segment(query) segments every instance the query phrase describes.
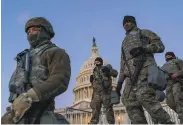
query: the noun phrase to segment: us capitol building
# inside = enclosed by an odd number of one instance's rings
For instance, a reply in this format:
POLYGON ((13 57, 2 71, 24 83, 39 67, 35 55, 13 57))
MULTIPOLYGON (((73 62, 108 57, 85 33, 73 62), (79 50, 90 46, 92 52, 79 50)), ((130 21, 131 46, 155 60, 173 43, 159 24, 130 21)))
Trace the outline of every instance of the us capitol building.
MULTIPOLYGON (((100 57, 98 50, 98 48, 96 44, 95 39, 93 39, 93 45, 91 49, 91 55, 88 60, 86 60, 82 66, 79 74, 77 78, 76 79, 76 84, 73 90, 74 94, 74 103, 71 105, 67 107, 63 108, 55 109, 55 112, 63 115, 70 123, 71 124, 88 124, 90 121, 92 114, 92 109, 90 108, 90 104, 92 96, 92 88, 89 78, 90 80, 90 76, 93 72, 94 65, 94 61, 96 57, 100 57)), ((130 122, 124 106, 121 101, 120 104, 114 105, 113 106, 114 113, 115 117, 115 124, 130 124, 130 122)), ((166 105, 166 102, 163 102, 162 105, 165 110, 169 113, 172 120, 173 121, 177 123, 179 123, 178 119, 177 118, 177 114, 166 105)), ((103 109, 102 107, 101 112, 99 124, 108 124, 104 113, 103 114, 103 109)), ((152 121, 150 115, 145 111, 146 118, 149 124, 152 124, 152 121)), ((117 78, 113 78, 112 81, 112 86, 115 87, 116 87, 117 78)), ((103 58, 104 62, 104 65, 108 64, 103 58)))

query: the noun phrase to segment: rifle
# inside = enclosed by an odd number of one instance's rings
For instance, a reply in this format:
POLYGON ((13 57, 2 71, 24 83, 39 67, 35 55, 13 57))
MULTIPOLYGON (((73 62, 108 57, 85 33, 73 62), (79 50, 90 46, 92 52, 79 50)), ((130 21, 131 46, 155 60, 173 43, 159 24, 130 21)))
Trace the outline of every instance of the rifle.
MULTIPOLYGON (((19 61, 21 66, 24 70, 24 78, 23 83, 18 86, 14 85, 16 84, 11 84, 9 88, 10 88, 10 92, 14 93, 15 94, 19 95, 28 91, 32 86, 29 82, 30 65, 30 53, 28 49, 25 50, 17 55, 16 60, 19 61)), ((11 103, 13 100, 14 99, 10 99, 11 103)))
MULTIPOLYGON (((142 68, 145 61, 144 54, 142 54, 139 58, 138 62, 136 64, 135 70, 133 76, 134 77, 131 77, 132 75, 129 65, 128 65, 126 60, 125 57, 126 59, 125 54, 124 54, 123 54, 124 58, 124 60, 129 71, 130 78, 131 84, 127 97, 129 98, 130 93, 133 86, 134 86, 138 79, 138 77, 142 68)), ((124 53, 124 50, 122 50, 123 52, 124 53)))

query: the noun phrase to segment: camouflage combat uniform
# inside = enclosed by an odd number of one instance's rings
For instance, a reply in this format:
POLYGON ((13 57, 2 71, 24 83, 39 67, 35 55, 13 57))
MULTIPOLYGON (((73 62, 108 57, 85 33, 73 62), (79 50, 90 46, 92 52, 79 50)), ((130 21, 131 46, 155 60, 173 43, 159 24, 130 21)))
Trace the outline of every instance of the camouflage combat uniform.
MULTIPOLYGON (((120 74, 119 78, 118 83, 123 82, 126 78, 126 82, 122 97, 122 101, 124 104, 126 108, 127 112, 132 124, 147 124, 146 118, 144 114, 144 110, 143 107, 146 109, 152 118, 154 123, 171 123, 170 118, 170 117, 167 113, 162 107, 160 103, 155 97, 155 90, 147 84, 147 70, 148 66, 156 63, 154 58, 153 53, 162 53, 164 50, 164 46, 159 36, 156 35, 156 34, 149 30, 141 30, 141 34, 145 40, 147 45, 146 44, 146 49, 149 51, 145 55, 146 60, 141 70, 137 81, 135 85, 133 86, 128 98, 127 96, 129 92, 131 84, 131 82, 129 78, 129 72, 123 58, 123 55, 121 55, 121 63, 120 74)), ((131 57, 130 52, 133 48, 142 46, 142 42, 140 39, 140 29, 136 27, 135 26, 131 32, 127 33, 125 38, 123 42, 122 43, 122 47, 126 56, 126 59, 132 73, 133 75, 135 67, 135 61, 139 58, 137 57, 131 57)))
MULTIPOLYGON (((169 107, 175 111, 178 115, 179 118, 181 122, 182 125, 183 123, 183 83, 178 82, 180 81, 173 80, 170 78, 168 78, 168 85, 166 87, 166 101, 169 107)), ((171 74, 176 73, 180 79, 182 79, 183 82, 183 61, 179 59, 173 59, 171 60, 170 60, 163 65, 162 68, 163 69, 169 73, 171 74)))
MULTIPOLYGON (((39 101, 37 102, 33 102, 30 108, 25 114, 22 119, 17 123, 19 124, 54 124, 63 124, 64 122, 58 120, 54 112, 55 106, 55 100, 54 102, 55 97, 65 92, 66 91, 69 84, 71 72, 70 59, 68 55, 65 51, 65 50, 58 47, 54 44, 48 39, 43 39, 45 40, 39 40, 39 43, 35 46, 30 48, 30 64, 29 83, 31 83, 32 88, 35 92, 38 97, 39 97, 39 101)), ((10 80, 10 86, 14 85, 18 86, 24 83, 24 69, 22 69, 22 65, 21 61, 18 57, 16 58, 17 62, 17 67, 10 80)), ((44 27, 50 34, 51 38, 52 37, 54 36, 54 32, 49 32, 49 30, 52 30, 51 24, 46 20, 44 18, 40 17, 41 18, 34 18, 28 21, 26 25, 26 32, 29 27, 33 26, 44 27)), ((11 90, 9 101, 13 103, 15 99, 16 99, 18 94, 17 94, 15 90, 13 93, 11 90)), ((23 56, 25 55, 20 55, 23 56)), ((25 63, 24 61, 23 64, 25 63)))
POLYGON ((101 107, 103 103, 104 109, 104 111, 106 115, 107 120, 109 124, 114 124, 115 122, 114 114, 113 109, 111 102, 111 97, 112 85, 112 81, 111 76, 116 77, 117 77, 117 71, 113 69, 112 70, 109 75, 109 73, 105 73, 101 70, 102 66, 98 67, 99 66, 95 67, 93 71, 93 75, 91 75, 90 80, 91 78, 90 82, 92 83, 93 90, 92 99, 90 105, 92 109, 92 117, 90 123, 91 124, 97 124, 99 121, 99 116, 101 112, 101 107), (105 79, 105 84, 108 86, 104 86, 102 82, 102 79, 105 79))

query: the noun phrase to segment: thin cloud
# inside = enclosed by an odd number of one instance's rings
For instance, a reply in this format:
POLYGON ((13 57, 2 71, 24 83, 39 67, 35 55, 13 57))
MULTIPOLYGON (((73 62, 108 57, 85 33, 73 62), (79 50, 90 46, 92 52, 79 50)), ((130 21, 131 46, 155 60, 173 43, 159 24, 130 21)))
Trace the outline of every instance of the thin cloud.
POLYGON ((23 24, 27 23, 26 22, 30 17, 30 13, 28 12, 24 12, 20 14, 19 14, 16 20, 17 20, 17 23, 22 25, 23 24))

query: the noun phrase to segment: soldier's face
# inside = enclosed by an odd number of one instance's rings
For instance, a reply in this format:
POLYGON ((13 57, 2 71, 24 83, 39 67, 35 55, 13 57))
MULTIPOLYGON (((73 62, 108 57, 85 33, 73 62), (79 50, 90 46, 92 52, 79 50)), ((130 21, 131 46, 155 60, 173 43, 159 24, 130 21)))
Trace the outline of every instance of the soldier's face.
POLYGON ((38 36, 40 32, 41 28, 37 27, 30 27, 27 32, 27 38, 29 42, 29 43, 32 47, 37 45, 39 43, 35 42, 39 39, 38 36))
POLYGON ((30 27, 27 32, 27 35, 31 35, 38 34, 40 32, 40 28, 36 27, 30 27))
POLYGON ((165 60, 168 61, 173 59, 174 58, 170 55, 166 55, 165 60))
POLYGON ((94 65, 99 66, 101 65, 101 62, 97 61, 96 62, 95 60, 94 65))
POLYGON ((95 64, 100 64, 100 62, 99 61, 95 61, 94 64, 97 65, 95 64))
POLYGON ((123 25, 123 29, 124 28, 126 32, 130 32, 135 26, 132 22, 128 21, 123 25))

